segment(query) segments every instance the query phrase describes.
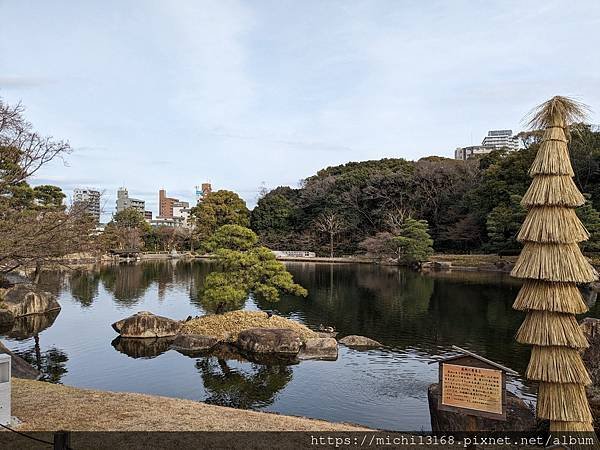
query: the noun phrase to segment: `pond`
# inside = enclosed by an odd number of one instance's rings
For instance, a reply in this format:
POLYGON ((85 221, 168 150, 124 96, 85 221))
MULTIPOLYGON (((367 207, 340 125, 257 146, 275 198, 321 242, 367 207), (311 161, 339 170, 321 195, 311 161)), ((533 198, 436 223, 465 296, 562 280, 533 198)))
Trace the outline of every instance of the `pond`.
MULTIPOLYGON (((338 361, 306 361, 290 366, 267 366, 234 359, 220 360, 214 357, 188 357, 159 344, 147 346, 119 344, 110 323, 142 310, 177 319, 204 314, 197 291, 212 266, 208 262, 171 260, 106 266, 71 272, 46 272, 41 281, 44 289, 56 293, 63 308, 58 315, 27 320, 5 335, 5 345, 43 370, 45 380, 80 387, 116 391, 140 392, 203 401, 215 404, 353 423, 390 430, 417 431, 430 429, 426 387, 437 380, 437 365, 429 362, 449 351, 452 344, 464 347, 523 373, 529 358, 529 348, 515 343, 514 336, 524 315, 511 309, 520 284, 506 275, 496 274, 441 272, 425 275, 394 267, 352 264, 287 263, 295 279, 311 292, 307 299, 284 297, 276 304, 248 299, 244 308, 252 310, 272 310, 277 314, 299 321, 316 330, 322 324, 334 326, 341 336, 358 333, 384 343, 383 349, 357 351, 341 346, 338 361)), ((511 381, 509 389, 532 401, 532 387, 517 378, 511 381)))

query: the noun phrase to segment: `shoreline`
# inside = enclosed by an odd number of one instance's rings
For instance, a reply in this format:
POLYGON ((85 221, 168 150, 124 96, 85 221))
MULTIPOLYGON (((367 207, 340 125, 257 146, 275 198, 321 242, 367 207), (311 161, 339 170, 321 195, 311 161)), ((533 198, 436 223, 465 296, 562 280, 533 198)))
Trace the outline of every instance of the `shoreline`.
POLYGON ((239 409, 223 406, 211 405, 198 401, 138 393, 105 391, 80 388, 40 381, 28 380, 12 377, 12 415, 17 417, 22 423, 15 428, 19 431, 55 431, 59 430, 78 431, 368 431, 372 429, 358 425, 266 412, 239 409))

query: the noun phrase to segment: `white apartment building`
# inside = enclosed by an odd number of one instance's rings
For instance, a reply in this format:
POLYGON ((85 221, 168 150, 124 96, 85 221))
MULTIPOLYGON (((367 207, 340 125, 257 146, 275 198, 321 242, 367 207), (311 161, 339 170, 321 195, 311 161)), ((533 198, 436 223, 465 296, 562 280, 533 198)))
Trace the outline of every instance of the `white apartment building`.
POLYGON ((79 205, 88 213, 92 216, 97 223, 99 223, 101 213, 100 200, 101 194, 100 190, 93 188, 75 188, 73 192, 73 206, 79 205))
POLYGON ((512 130, 490 130, 483 140, 481 145, 455 148, 455 159, 462 160, 466 160, 474 156, 487 154, 498 149, 505 148, 510 151, 514 151, 520 149, 520 140, 517 136, 513 136, 512 130))
POLYGON ((173 218, 181 219, 182 223, 182 226, 186 227, 186 228, 190 226, 189 218, 190 214, 189 202, 179 201, 173 204, 173 218))

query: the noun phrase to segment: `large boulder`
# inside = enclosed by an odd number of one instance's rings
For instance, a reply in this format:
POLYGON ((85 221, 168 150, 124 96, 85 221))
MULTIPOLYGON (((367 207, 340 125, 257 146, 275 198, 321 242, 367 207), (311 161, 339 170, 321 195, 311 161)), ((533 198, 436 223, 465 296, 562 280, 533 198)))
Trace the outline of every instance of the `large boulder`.
POLYGON ((145 311, 141 311, 132 316, 118 321, 112 324, 112 328, 119 333, 122 337, 133 338, 149 338, 170 337, 178 334, 182 325, 182 322, 156 315, 150 312, 145 311))
POLYGON ((175 338, 171 346, 175 350, 185 354, 195 354, 205 352, 211 350, 219 341, 214 337, 195 334, 178 334, 175 338))
POLYGON ((53 294, 39 290, 31 285, 20 284, 6 290, 0 303, 0 308, 8 311, 16 317, 24 316, 34 314, 46 313, 60 309, 60 305, 53 294))
POLYGON ((242 331, 238 335, 236 346, 244 352, 257 353, 297 354, 302 344, 300 336, 296 331, 290 329, 278 328, 271 329, 265 328, 253 328, 242 331))
POLYGON ((360 348, 375 348, 380 347, 383 345, 377 341, 363 336, 353 335, 349 335, 339 340, 339 343, 349 347, 360 348))
POLYGON ((11 352, 11 351, 0 342, 0 353, 7 354, 11 356, 11 374, 13 377, 20 378, 38 380, 41 376, 41 372, 30 365, 27 361, 11 352))
MULTIPOLYGON (((476 431, 514 431, 531 432, 536 430, 537 424, 533 407, 529 406, 522 400, 512 393, 507 391, 507 421, 494 420, 481 417, 476 418, 477 422, 476 431)), ((428 398, 432 430, 434 432, 463 432, 468 429, 466 414, 439 410, 439 384, 431 384, 428 390, 428 398)))
POLYGON ((336 339, 331 337, 326 337, 324 338, 320 337, 318 338, 308 339, 302 347, 297 357, 302 360, 310 359, 327 360, 336 360, 338 356, 338 347, 336 339))

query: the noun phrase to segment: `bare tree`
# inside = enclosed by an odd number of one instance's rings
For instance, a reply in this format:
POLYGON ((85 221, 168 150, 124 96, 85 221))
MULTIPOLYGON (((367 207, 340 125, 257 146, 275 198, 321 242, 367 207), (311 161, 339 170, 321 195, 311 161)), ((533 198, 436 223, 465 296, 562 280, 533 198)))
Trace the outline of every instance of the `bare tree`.
POLYGON ((329 238, 330 257, 334 258, 334 244, 335 236, 343 231, 344 227, 345 227, 343 219, 340 216, 333 212, 323 213, 315 222, 315 228, 320 232, 328 234, 329 238))
POLYGON ((0 274, 25 266, 39 268, 44 261, 61 257, 70 253, 88 250, 91 242, 90 236, 94 223, 83 208, 73 207, 66 209, 59 198, 57 203, 41 204, 31 200, 31 188, 26 182, 27 178, 34 174, 44 165, 70 151, 69 143, 62 141, 56 141, 49 137, 44 137, 33 131, 31 124, 25 120, 22 114, 24 108, 19 104, 11 106, 0 101, 0 274))

